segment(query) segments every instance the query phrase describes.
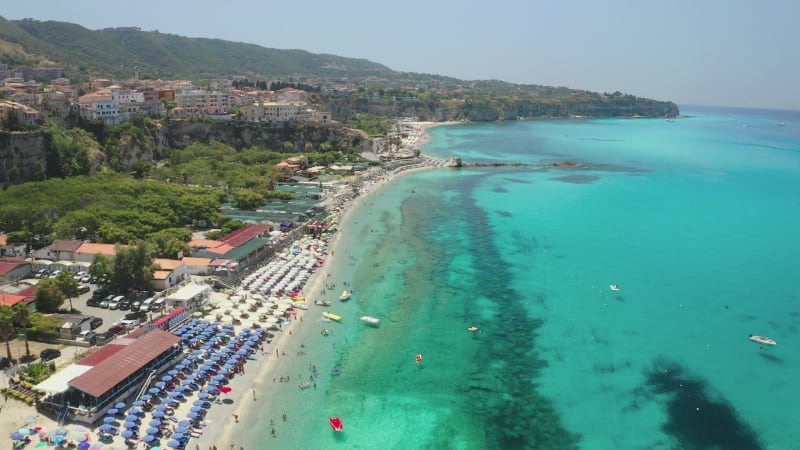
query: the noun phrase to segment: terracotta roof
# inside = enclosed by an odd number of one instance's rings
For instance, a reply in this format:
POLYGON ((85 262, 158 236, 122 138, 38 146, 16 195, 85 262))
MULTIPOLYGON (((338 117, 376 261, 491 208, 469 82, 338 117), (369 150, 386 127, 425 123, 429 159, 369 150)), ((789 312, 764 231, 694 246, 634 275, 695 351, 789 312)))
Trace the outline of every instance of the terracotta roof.
MULTIPOLYGON (((30 297, 22 295, 3 293, 5 292, 0 292, 0 305, 13 306, 21 302, 26 302, 26 300, 31 298, 30 297)), ((26 303, 31 303, 29 301, 26 303)))
POLYGON ((234 247, 237 247, 247 242, 252 239, 260 236, 266 233, 270 230, 270 226, 265 224, 249 224, 236 230, 221 238, 220 240, 234 247))
POLYGON ((95 397, 99 397, 124 380, 151 362, 157 357, 168 350, 174 345, 180 343, 180 338, 170 333, 156 329, 138 339, 94 366, 92 370, 72 380, 69 384, 75 388, 95 397))
POLYGON ((83 243, 82 241, 74 240, 55 240, 50 247, 51 251, 66 252, 73 252, 79 248, 83 243))
POLYGON ((173 271, 163 270, 155 270, 152 276, 153 281, 154 280, 164 280, 168 278, 172 272, 173 271))
POLYGON ((210 258, 194 257, 184 257, 182 261, 188 266, 207 266, 212 261, 210 258))
POLYGON ((30 265, 31 263, 22 259, 7 258, 3 258, 0 262, 0 277, 8 273, 19 266, 27 264, 30 265))
POLYGON ((163 258, 156 258, 153 262, 157 265, 163 270, 167 270, 171 271, 176 269, 185 263, 180 260, 171 259, 163 258))
POLYGON ((115 256, 115 245, 113 244, 87 243, 83 243, 76 251, 76 253, 81 254, 103 254, 109 256, 115 256))
POLYGON ((114 340, 108 343, 89 355, 81 359, 77 364, 95 366, 97 365, 111 356, 127 347, 124 343, 117 343, 118 340, 114 340))
POLYGON ((215 248, 206 250, 207 252, 215 254, 222 255, 236 247, 233 246, 228 244, 224 244, 215 248))

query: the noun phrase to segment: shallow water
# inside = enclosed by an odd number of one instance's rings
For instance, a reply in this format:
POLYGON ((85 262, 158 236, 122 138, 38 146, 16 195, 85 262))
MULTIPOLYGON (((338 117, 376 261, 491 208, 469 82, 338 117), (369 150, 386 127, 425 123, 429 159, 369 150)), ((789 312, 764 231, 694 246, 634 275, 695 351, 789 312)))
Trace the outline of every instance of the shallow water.
POLYGON ((795 287, 800 211, 800 117, 798 113, 688 108, 692 118, 674 120, 554 120, 434 128, 426 152, 435 156, 538 163, 566 160, 589 163, 582 169, 539 168, 439 169, 405 175, 370 197, 345 226, 349 251, 347 267, 332 268, 334 281, 352 283, 354 299, 331 310, 346 317, 342 324, 327 324, 335 333, 310 344, 307 358, 319 368, 318 388, 301 392, 286 388, 279 404, 293 419, 273 440, 260 429, 245 437, 251 448, 264 439, 282 448, 440 448, 467 449, 501 448, 791 448, 799 437, 791 422, 798 412, 796 378, 800 363, 792 350, 800 344, 797 325, 800 309, 795 287), (747 339, 749 333, 771 336, 779 346, 762 350, 747 339), (326 421, 331 414, 343 417, 345 433, 332 433, 326 421), (356 319, 365 313, 382 319, 380 327, 369 327, 356 319), (608 288, 613 282, 622 286, 617 293, 608 288), (333 366, 341 367, 340 375, 330 375, 333 366))

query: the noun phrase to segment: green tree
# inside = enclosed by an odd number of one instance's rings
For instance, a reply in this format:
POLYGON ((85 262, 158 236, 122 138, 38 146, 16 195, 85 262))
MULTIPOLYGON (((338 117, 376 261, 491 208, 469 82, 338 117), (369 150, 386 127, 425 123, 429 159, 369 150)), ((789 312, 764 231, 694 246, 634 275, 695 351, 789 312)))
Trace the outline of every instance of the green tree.
POLYGON ((261 193, 255 190, 249 189, 240 189, 234 193, 235 204, 238 209, 253 209, 264 204, 265 200, 265 196, 261 193))
POLYGON ((65 294, 61 290, 56 280, 48 278, 40 281, 37 285, 35 291, 35 299, 37 310, 46 313, 53 313, 57 312, 64 302, 66 298, 65 294))
POLYGON ((30 324, 30 311, 27 304, 21 302, 16 304, 13 308, 14 312, 14 320, 17 326, 21 328, 24 336, 25 346, 26 352, 26 356, 30 357, 31 353, 30 352, 28 336, 28 328, 30 324))
POLYGON ((6 345, 7 354, 7 358, 11 361, 13 360, 10 347, 10 340, 16 336, 16 332, 14 328, 13 324, 10 319, 0 319, 0 340, 4 341, 6 345))
POLYGON ((70 311, 74 310, 73 309, 72 302, 72 298, 77 297, 80 295, 78 288, 78 283, 73 277, 72 272, 65 270, 58 275, 55 280, 58 287, 65 296, 69 299, 70 307, 70 311))
POLYGON ((119 245, 116 246, 116 255, 113 264, 113 270, 111 278, 111 286, 120 292, 126 293, 132 290, 139 290, 146 291, 152 289, 153 260, 152 255, 144 241, 139 241, 135 244, 124 247, 119 245))
POLYGON ((113 270, 113 261, 103 254, 96 254, 92 263, 89 268, 89 274, 93 277, 98 280, 98 284, 104 285, 102 287, 107 287, 108 282, 111 278, 113 270))

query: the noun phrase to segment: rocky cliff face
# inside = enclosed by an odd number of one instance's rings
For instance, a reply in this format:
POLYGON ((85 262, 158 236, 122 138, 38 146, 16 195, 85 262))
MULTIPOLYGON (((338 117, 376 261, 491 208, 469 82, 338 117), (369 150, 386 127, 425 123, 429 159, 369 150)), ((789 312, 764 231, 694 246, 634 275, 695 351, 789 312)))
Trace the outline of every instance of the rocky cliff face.
POLYGON ((632 98, 616 100, 583 102, 575 101, 543 101, 539 102, 527 100, 510 102, 474 103, 469 102, 455 103, 449 106, 439 102, 424 103, 420 102, 399 103, 362 99, 354 101, 346 101, 339 99, 333 99, 325 103, 325 108, 332 113, 334 117, 345 117, 355 113, 365 113, 389 117, 407 117, 414 116, 423 121, 441 121, 468 120, 474 122, 482 122, 504 120, 516 120, 520 118, 552 118, 582 116, 587 117, 674 117, 679 115, 679 109, 675 103, 632 98))
POLYGON ((41 132, 0 132, 0 186, 6 186, 34 179, 37 171, 45 172, 47 163, 44 136, 41 132))

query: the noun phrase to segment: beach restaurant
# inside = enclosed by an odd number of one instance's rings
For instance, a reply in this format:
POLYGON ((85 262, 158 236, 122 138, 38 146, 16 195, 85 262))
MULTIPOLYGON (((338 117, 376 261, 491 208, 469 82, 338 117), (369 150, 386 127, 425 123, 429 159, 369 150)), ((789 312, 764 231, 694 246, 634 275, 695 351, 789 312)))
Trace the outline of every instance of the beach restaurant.
POLYGON ((148 330, 140 329, 124 338, 116 339, 110 343, 76 363, 62 370, 36 386, 37 389, 47 392, 49 396, 39 399, 36 409, 60 422, 67 420, 92 424, 102 418, 104 413, 116 403, 138 392, 151 376, 166 369, 176 362, 181 355, 180 338, 170 333, 157 329, 148 330))

